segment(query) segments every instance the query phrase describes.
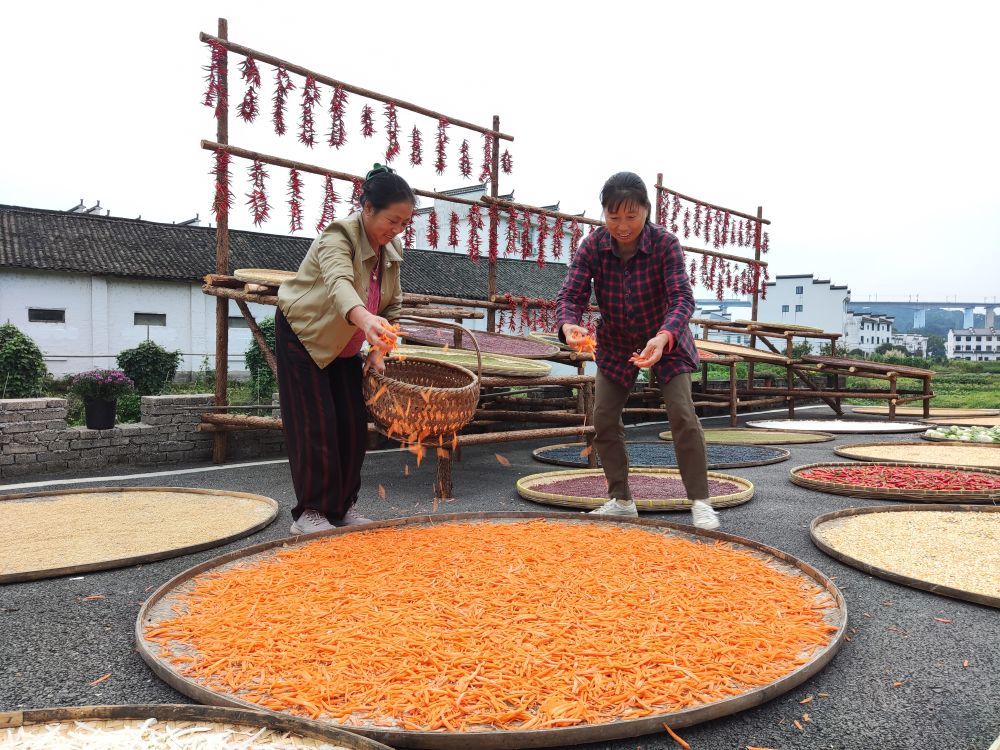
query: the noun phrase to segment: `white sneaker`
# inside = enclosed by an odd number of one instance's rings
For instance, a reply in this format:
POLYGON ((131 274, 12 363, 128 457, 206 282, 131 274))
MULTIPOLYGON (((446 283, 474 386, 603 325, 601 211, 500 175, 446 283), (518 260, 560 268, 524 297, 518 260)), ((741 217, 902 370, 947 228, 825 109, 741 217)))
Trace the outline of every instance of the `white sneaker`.
POLYGON ((340 527, 347 526, 368 524, 374 522, 370 519, 362 516, 355 512, 353 508, 348 510, 343 518, 335 523, 335 526, 340 527))
POLYGON ((321 512, 307 508, 300 516, 290 527, 291 533, 296 535, 307 534, 323 531, 335 528, 321 512))
POLYGON ((590 514, 601 515, 610 515, 619 516, 638 517, 638 512, 635 504, 633 500, 622 501, 613 498, 599 508, 589 512, 590 514))
POLYGON ((708 502, 700 500, 694 500, 692 506, 692 511, 693 525, 698 528, 709 530, 717 529, 720 525, 717 513, 708 502))

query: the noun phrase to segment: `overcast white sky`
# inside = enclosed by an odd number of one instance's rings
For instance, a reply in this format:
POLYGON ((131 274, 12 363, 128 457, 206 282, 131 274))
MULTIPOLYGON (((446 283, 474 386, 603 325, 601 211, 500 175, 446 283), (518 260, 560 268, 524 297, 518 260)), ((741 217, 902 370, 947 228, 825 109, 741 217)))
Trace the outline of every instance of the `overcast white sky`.
MULTIPOLYGON (((219 15, 229 18, 230 39, 344 80, 486 125, 499 113, 503 130, 513 134, 514 174, 500 183, 521 201, 598 215, 597 193, 608 175, 623 168, 639 172, 651 185, 660 170, 667 185, 685 194, 751 213, 761 204, 770 227, 772 274, 810 273, 850 286, 854 299, 958 296, 964 300, 1000 297, 1000 43, 1000 4, 987 2, 682 3, 393 2, 329 2, 21 3, 5 5, 0 33, 3 106, 0 112, 0 203, 57 209, 98 200, 115 215, 170 222, 211 214, 210 156, 198 144, 216 133, 211 111, 200 104, 207 52, 197 32, 215 32, 219 15)), ((249 127, 233 122, 230 141, 239 145, 361 174, 385 153, 381 107, 374 139, 365 142, 358 133, 359 99, 352 96, 347 121, 352 144, 339 152, 322 145, 310 153, 295 142, 299 88, 289 107, 290 136, 274 137, 267 115, 249 127)), ((409 170, 405 143, 398 169, 417 187, 442 190, 464 184, 454 168, 440 178, 429 169, 409 170)), ((235 228, 252 227, 243 205, 244 163, 237 161, 235 228)), ((419 124, 431 162, 433 122, 401 112, 402 133, 419 124)), ((315 225, 321 184, 309 178, 304 224, 315 225)), ((271 203, 282 195, 287 174, 272 168, 271 203)), ((279 208, 264 231, 286 233, 287 215, 279 208)), ((264 109, 273 90, 273 69, 262 65, 264 109)), ((325 90, 317 129, 327 130, 325 90)), ((242 96, 242 83, 233 76, 233 104, 242 96)))

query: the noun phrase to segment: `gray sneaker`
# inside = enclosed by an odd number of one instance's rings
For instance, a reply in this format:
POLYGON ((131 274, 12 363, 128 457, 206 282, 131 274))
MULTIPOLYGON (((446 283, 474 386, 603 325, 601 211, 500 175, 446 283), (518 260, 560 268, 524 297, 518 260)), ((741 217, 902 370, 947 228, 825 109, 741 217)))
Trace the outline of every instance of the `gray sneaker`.
POLYGON ((343 518, 333 524, 338 527, 368 524, 373 522, 372 520, 361 516, 355 512, 353 508, 351 508, 346 513, 343 518))
POLYGON ((292 534, 297 535, 308 534, 335 528, 321 512, 307 508, 291 526, 290 530, 292 534))
POLYGON ((638 512, 634 501, 630 499, 623 501, 612 498, 599 508, 589 512, 590 514, 599 515, 608 515, 619 516, 638 517, 638 512))
POLYGON ((717 513, 708 502, 700 500, 694 500, 692 506, 692 513, 693 525, 698 528, 709 530, 713 530, 719 528, 720 524, 717 513))

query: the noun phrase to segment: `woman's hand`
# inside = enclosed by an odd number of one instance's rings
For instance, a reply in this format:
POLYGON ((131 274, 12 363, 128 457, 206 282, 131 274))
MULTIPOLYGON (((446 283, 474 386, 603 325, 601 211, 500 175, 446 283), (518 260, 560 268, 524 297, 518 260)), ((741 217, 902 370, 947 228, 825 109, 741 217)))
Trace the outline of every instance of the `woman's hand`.
POLYGON ((589 334, 588 330, 582 326, 568 323, 562 325, 562 332, 568 345, 575 348, 581 345, 589 334))
POLYGON ((637 368, 647 368, 653 366, 662 358, 663 354, 669 352, 673 349, 674 343, 673 335, 666 331, 660 331, 658 334, 648 341, 642 352, 635 356, 630 360, 637 368))
POLYGON ((385 366, 384 355, 382 351, 375 347, 371 347, 368 352, 363 368, 363 374, 367 374, 370 368, 379 373, 385 373, 385 366))
POLYGON ((396 333, 386 319, 372 313, 363 307, 357 305, 349 312, 348 317, 355 326, 362 330, 369 345, 384 352, 388 350, 397 337, 396 333))

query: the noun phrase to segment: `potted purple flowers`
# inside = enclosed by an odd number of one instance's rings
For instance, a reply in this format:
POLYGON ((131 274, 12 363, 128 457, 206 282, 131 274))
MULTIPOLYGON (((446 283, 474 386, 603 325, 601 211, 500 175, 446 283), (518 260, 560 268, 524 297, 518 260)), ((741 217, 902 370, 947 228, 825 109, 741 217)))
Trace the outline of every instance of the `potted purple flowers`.
POLYGON ((116 403, 119 396, 132 390, 134 383, 121 369, 97 369, 75 375, 71 382, 71 388, 84 402, 87 429, 112 429, 115 423, 116 403))

